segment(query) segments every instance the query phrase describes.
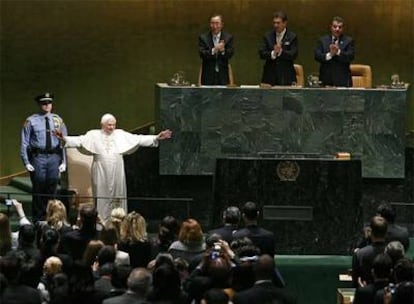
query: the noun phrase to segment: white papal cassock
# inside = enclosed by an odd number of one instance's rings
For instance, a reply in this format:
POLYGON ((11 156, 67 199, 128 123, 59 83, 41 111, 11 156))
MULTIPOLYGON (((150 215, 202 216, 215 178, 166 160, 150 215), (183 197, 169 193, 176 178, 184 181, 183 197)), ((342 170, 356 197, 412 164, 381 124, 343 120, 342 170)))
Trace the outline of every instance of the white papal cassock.
POLYGON ((123 155, 132 153, 137 150, 140 146, 158 146, 158 140, 156 135, 142 135, 132 134, 120 129, 116 129, 109 135, 102 130, 90 130, 85 135, 77 136, 65 136, 66 148, 77 148, 81 153, 93 155, 93 159, 91 172, 92 180, 92 189, 99 215, 104 221, 109 220, 112 208, 121 207, 127 211, 127 193, 124 166, 123 155))

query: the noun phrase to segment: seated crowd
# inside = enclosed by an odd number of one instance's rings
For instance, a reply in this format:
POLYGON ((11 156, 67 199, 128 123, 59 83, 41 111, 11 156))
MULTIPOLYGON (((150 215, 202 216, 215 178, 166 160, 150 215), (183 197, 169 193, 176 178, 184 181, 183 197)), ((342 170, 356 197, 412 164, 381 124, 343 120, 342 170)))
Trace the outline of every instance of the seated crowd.
MULTIPOLYGON (((208 304, 235 303, 296 303, 296 298, 288 289, 282 276, 276 267, 274 258, 275 248, 273 233, 258 225, 259 210, 254 202, 246 202, 240 212, 239 207, 229 206, 223 213, 223 225, 205 234, 197 219, 189 218, 181 222, 171 216, 166 216, 160 221, 158 233, 150 239, 145 218, 136 211, 126 214, 124 210, 119 208, 113 210, 110 219, 105 223, 101 222, 94 206, 87 204, 80 206, 77 222, 72 225, 68 223, 65 206, 59 200, 50 200, 47 209, 46 220, 35 227, 26 217, 21 204, 13 199, 13 204, 20 219, 19 232, 12 233, 7 215, 0 213, 0 303, 89 303, 114 303, 204 303, 208 304)), ((353 277, 356 290, 354 303, 408 303, 413 298, 413 262, 404 256, 409 244, 398 232, 399 240, 387 233, 388 222, 385 217, 375 216, 371 222, 368 236, 355 251, 353 261, 353 277)))

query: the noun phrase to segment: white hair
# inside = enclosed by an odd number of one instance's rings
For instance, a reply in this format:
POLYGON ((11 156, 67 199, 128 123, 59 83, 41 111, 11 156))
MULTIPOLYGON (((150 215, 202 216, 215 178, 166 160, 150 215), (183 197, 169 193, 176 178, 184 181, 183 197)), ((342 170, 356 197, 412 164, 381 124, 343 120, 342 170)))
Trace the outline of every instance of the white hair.
POLYGON ((101 119, 101 124, 104 124, 111 120, 115 121, 116 123, 116 118, 111 114, 109 113, 107 113, 103 115, 101 119))

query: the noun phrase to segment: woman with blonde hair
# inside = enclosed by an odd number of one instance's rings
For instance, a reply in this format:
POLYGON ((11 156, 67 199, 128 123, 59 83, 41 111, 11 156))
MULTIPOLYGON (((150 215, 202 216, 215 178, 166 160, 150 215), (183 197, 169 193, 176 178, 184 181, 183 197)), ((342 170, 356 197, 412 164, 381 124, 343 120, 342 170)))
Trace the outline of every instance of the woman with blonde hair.
POLYGON ((130 257, 130 263, 133 268, 138 267, 146 267, 149 262, 151 258, 151 245, 148 239, 146 228, 146 222, 144 217, 137 212, 133 211, 127 215, 124 219, 121 224, 120 231, 120 242, 118 247, 119 249, 128 253, 130 257))
MULTIPOLYGON (((124 209, 122 208, 116 208, 112 210, 111 215, 110 221, 109 221, 117 230, 118 236, 120 235, 121 225, 122 222, 126 216, 126 213, 124 209)), ((108 223, 108 222, 106 223, 107 225, 108 223)))
POLYGON ((46 221, 48 225, 58 231, 62 231, 61 230, 66 228, 70 228, 70 226, 67 221, 67 213, 65 205, 59 200, 55 199, 53 199, 48 201, 48 204, 46 210, 46 221))
MULTIPOLYGON (((60 238, 64 234, 73 230, 67 221, 67 213, 65 205, 59 200, 55 199, 50 199, 48 203, 46 210, 46 218, 44 222, 39 222, 39 228, 37 232, 37 246, 40 247, 41 245, 40 243, 44 233, 49 229, 53 229, 57 231, 60 238)), ((62 252, 62 248, 58 248, 58 252, 62 252)))
POLYGON ((49 292, 53 279, 54 275, 62 272, 62 262, 59 257, 54 256, 50 256, 52 257, 47 258, 43 265, 43 274, 37 287, 41 295, 42 299, 42 303, 49 303, 50 301, 50 292, 49 292))
POLYGON ((206 247, 205 243, 202 229, 200 224, 194 219, 190 218, 182 222, 178 236, 178 240, 172 243, 168 250, 168 252, 172 254, 175 259, 179 257, 183 258, 189 262, 196 256, 205 251, 206 247))

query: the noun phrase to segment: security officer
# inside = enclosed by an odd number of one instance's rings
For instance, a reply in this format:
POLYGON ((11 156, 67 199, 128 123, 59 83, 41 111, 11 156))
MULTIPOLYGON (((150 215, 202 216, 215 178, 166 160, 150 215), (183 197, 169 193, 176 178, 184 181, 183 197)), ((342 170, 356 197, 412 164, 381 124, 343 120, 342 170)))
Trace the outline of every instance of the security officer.
POLYGON ((66 154, 55 134, 56 130, 67 136, 67 129, 61 117, 52 112, 53 95, 49 93, 45 93, 35 98, 40 108, 40 112, 27 118, 21 133, 21 157, 26 168, 30 173, 33 188, 32 209, 33 219, 34 223, 45 219, 46 209, 48 200, 56 195, 57 186, 59 178, 59 173, 66 171, 66 154))

